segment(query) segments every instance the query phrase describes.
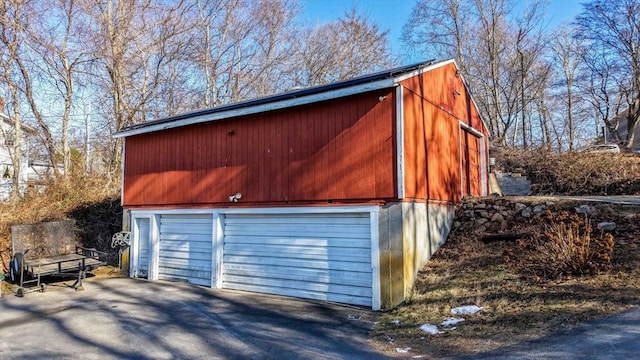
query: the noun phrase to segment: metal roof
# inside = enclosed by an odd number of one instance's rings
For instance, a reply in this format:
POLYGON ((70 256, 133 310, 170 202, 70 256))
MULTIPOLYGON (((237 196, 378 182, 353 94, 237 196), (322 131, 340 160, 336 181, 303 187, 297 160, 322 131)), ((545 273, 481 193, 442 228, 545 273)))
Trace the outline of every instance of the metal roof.
MULTIPOLYGON (((172 116, 129 126, 115 133, 113 137, 123 137, 201 122, 219 120, 219 117, 212 117, 212 115, 223 113, 230 113, 229 117, 243 115, 238 110, 250 108, 257 108, 254 113, 278 109, 263 106, 275 103, 279 103, 289 100, 305 98, 310 98, 305 102, 289 102, 290 106, 326 100, 327 98, 313 96, 349 88, 358 88, 358 92, 371 91, 393 86, 393 82, 387 82, 383 80, 395 79, 403 75, 422 70, 433 65, 436 60, 431 60, 382 71, 375 73, 325 85, 317 86, 278 94, 270 96, 221 106, 172 116), (184 120, 195 118, 200 120, 190 122, 184 120)), ((344 96, 349 95, 347 91, 344 96)))

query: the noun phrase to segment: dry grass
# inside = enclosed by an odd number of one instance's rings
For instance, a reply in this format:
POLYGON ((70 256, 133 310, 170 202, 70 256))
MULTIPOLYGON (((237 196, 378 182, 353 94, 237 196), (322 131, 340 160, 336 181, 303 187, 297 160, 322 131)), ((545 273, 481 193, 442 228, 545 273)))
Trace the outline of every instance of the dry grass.
POLYGON ((49 184, 43 192, 31 191, 21 200, 13 203, 0 203, 0 261, 4 266, 11 258, 11 225, 70 219, 76 220, 77 233, 79 238, 79 242, 88 247, 95 247, 101 250, 112 250, 108 246, 112 234, 117 231, 121 223, 121 209, 118 196, 119 182, 109 182, 98 176, 88 176, 84 177, 76 177, 67 182, 60 181, 49 184))
POLYGON ((521 173, 532 181, 532 193, 539 195, 551 194, 578 195, 623 195, 640 194, 640 154, 557 153, 542 149, 525 150, 518 148, 510 148, 492 147, 492 154, 497 160, 497 170, 521 173))
MULTIPOLYGON (((420 273, 411 298, 404 306, 384 314, 372 333, 375 344, 392 355, 401 356, 425 355, 429 358, 469 355, 540 337, 551 332, 571 327, 584 322, 613 315, 640 303, 640 206, 597 205, 599 215, 592 221, 612 220, 619 224, 619 231, 616 235, 611 270, 600 274, 580 277, 567 277, 552 281, 531 281, 504 263, 503 252, 516 246, 514 242, 499 241, 486 244, 470 233, 454 233, 420 273), (454 307, 471 304, 483 307, 483 311, 476 315, 468 316, 457 328, 435 336, 424 333, 418 327, 424 323, 438 324, 451 315, 450 310, 454 307), (412 347, 408 354, 398 354, 394 348, 412 347)), ((569 208, 575 204, 566 204, 569 208)))

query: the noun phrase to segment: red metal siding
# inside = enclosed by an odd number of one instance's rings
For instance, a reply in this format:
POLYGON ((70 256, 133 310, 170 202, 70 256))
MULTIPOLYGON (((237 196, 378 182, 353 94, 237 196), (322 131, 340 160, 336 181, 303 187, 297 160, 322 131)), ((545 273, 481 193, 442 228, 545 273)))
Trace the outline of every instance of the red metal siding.
POLYGON ((128 137, 126 143, 123 200, 125 206, 135 206, 228 204, 228 196, 237 192, 242 193, 241 203, 280 203, 342 201, 367 201, 379 199, 391 199, 396 196, 395 153, 394 146, 395 102, 392 90, 383 90, 357 96, 233 119, 204 123, 128 137), (386 96, 386 100, 380 101, 379 96, 386 96))
MULTIPOLYGON (((480 117, 461 79, 456 73, 455 65, 451 63, 406 80, 401 83, 405 88, 403 101, 405 112, 405 194, 407 198, 424 199, 443 201, 459 201, 462 195, 461 186, 462 181, 461 166, 461 148, 460 143, 462 134, 459 121, 463 122, 485 134, 485 140, 487 134, 480 117)), ((470 191, 477 195, 481 194, 482 179, 480 171, 464 180, 472 183, 470 191)), ((479 156, 472 159, 479 164, 479 156)))

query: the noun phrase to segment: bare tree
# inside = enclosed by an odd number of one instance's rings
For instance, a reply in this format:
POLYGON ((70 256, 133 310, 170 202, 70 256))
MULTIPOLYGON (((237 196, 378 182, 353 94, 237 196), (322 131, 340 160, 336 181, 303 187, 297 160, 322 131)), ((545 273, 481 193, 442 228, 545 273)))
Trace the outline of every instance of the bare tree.
MULTIPOLYGON (((12 24, 9 18, 14 17, 19 17, 22 10, 18 7, 12 7, 5 3, 0 4, 0 42, 5 46, 0 49, 0 64, 2 67, 2 73, 0 78, 8 89, 12 110, 10 118, 13 122, 13 127, 7 133, 3 130, 1 135, 8 147, 9 155, 11 159, 13 171, 10 175, 12 179, 12 187, 11 198, 15 201, 20 196, 21 161, 22 131, 22 122, 20 108, 19 104, 20 100, 18 85, 14 76, 15 66, 15 62, 19 52, 20 43, 18 34, 12 24), (9 141, 6 139, 13 139, 13 144, 9 141)), ((2 102, 0 111, 6 110, 9 104, 5 103, 5 99, 0 99, 2 102)), ((5 126, 0 126, 1 130, 5 126)))
POLYGON ((514 12, 514 0, 421 0, 416 3, 408 23, 404 27, 403 39, 407 45, 425 50, 430 56, 441 57, 447 56, 456 58, 474 94, 480 110, 494 139, 501 143, 516 143, 517 138, 524 147, 533 141, 532 119, 543 116, 533 112, 541 107, 532 105, 545 93, 542 88, 549 70, 543 59, 544 52, 543 13, 545 3, 541 0, 532 2, 517 17, 514 12))
MULTIPOLYGON (((0 13, 0 44, 4 45, 6 58, 4 62, 4 81, 8 85, 13 105, 13 117, 15 130, 13 149, 14 184, 13 193, 14 197, 18 196, 21 165, 20 161, 21 145, 21 99, 25 98, 31 112, 42 129, 39 135, 47 149, 50 162, 56 165, 56 153, 55 140, 46 123, 45 118, 40 109, 35 92, 38 85, 33 79, 32 73, 34 69, 38 69, 37 64, 32 62, 28 52, 28 47, 31 43, 28 31, 31 25, 30 16, 37 8, 31 7, 32 3, 28 2, 6 2, 1 2, 0 13)), ((55 174, 58 175, 57 169, 54 165, 55 174)))
MULTIPOLYGON (((58 154, 61 155, 65 180, 69 177, 71 170, 71 157, 69 133, 70 129, 70 120, 74 105, 76 85, 84 70, 79 68, 90 60, 88 52, 79 41, 81 31, 86 28, 87 24, 83 22, 84 18, 77 0, 49 0, 38 3, 39 7, 30 9, 33 20, 27 29, 29 46, 40 71, 46 75, 42 81, 62 100, 62 110, 52 109, 51 113, 55 116, 55 121, 49 121, 41 117, 35 117, 41 130, 45 135, 44 140, 48 149, 55 149, 52 157, 53 165, 57 163, 58 154), (59 127, 59 140, 54 136, 52 127, 59 127)), ((44 107, 37 101, 29 101, 32 107, 44 107)), ((44 113, 40 109, 36 113, 44 113)), ((56 165, 53 171, 57 171, 56 165)))
POLYGON ((354 77, 369 72, 392 66, 394 62, 391 56, 387 36, 389 31, 382 31, 377 25, 370 22, 365 15, 359 14, 354 8, 335 21, 307 31, 308 36, 303 38, 298 55, 299 76, 295 79, 296 85, 301 86, 319 85, 354 77))
POLYGON ((403 42, 414 51, 419 50, 431 57, 447 56, 455 58, 461 67, 465 69, 465 59, 468 54, 467 48, 472 24, 471 4, 465 0, 443 0, 439 1, 417 0, 408 20, 403 27, 402 36, 403 42), (429 19, 428 23, 424 19, 429 19))
POLYGON ((633 147, 635 139, 634 135, 640 118, 640 0, 594 0, 583 4, 583 8, 576 21, 578 39, 589 44, 590 51, 596 50, 599 56, 590 60, 597 60, 587 65, 601 82, 599 92, 605 91, 607 100, 613 97, 622 96, 627 106, 627 136, 625 140, 625 147, 629 149, 633 147), (611 72, 612 68, 616 71, 611 72))
MULTIPOLYGON (((166 80, 164 74, 171 64, 178 61, 183 38, 179 37, 188 30, 181 20, 186 6, 181 2, 172 4, 159 1, 145 0, 115 0, 99 1, 88 1, 84 10, 91 18, 94 25, 83 40, 92 50, 94 58, 94 66, 91 71, 94 76, 96 88, 101 89, 107 96, 100 101, 109 104, 113 118, 110 128, 112 132, 133 124, 145 121, 149 113, 157 114, 149 108, 149 104, 160 97, 161 84, 166 80)), ((107 161, 111 170, 118 169, 120 162, 121 150, 120 141, 115 141, 112 147, 111 155, 107 161)), ((171 114, 173 109, 166 109, 165 114, 171 114)))
POLYGON ((582 64, 582 60, 580 56, 580 47, 573 33, 573 29, 567 26, 562 26, 553 34, 550 46, 552 54, 552 58, 558 66, 558 71, 560 76, 559 85, 564 89, 559 93, 561 98, 565 99, 566 107, 564 126, 568 132, 568 147, 569 151, 575 151, 575 112, 576 95, 575 91, 577 76, 577 71, 582 64))

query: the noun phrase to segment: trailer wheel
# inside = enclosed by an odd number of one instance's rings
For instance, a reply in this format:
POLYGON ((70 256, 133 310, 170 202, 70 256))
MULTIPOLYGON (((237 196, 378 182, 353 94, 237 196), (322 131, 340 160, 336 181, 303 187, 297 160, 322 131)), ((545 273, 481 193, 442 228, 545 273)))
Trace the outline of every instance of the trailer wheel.
POLYGON ((16 296, 19 297, 24 297, 25 293, 25 289, 21 287, 20 286, 17 290, 16 296))
POLYGON ((10 264, 10 278, 11 282, 15 284, 19 284, 20 280, 20 275, 24 268, 24 255, 18 251, 12 258, 10 264))
POLYGON ((43 283, 39 286, 41 287, 41 292, 44 293, 47 291, 47 284, 43 283))

